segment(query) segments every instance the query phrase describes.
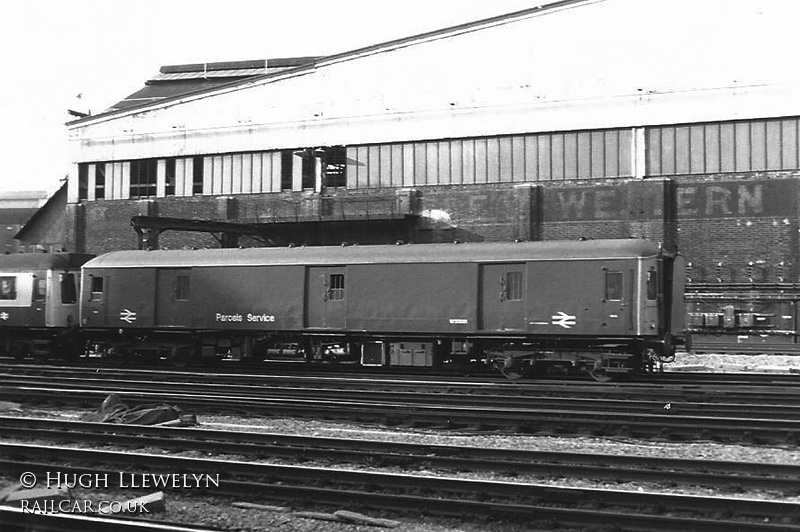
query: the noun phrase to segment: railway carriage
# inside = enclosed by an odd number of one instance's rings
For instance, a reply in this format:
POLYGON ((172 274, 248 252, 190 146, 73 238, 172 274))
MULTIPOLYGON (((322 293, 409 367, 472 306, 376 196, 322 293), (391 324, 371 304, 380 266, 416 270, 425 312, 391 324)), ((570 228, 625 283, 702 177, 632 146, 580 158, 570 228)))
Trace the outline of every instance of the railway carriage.
POLYGON ((683 260, 641 240, 591 240, 587 241, 274 248, 156 251, 123 251, 106 254, 83 265, 81 325, 103 351, 123 356, 146 355, 169 358, 179 364, 193 358, 237 358, 254 360, 288 355, 303 360, 337 360, 367 365, 430 366, 489 360, 512 378, 534 371, 582 369, 600 379, 637 372, 673 355, 676 344, 683 343, 683 260))
POLYGON ((79 323, 78 285, 80 278, 80 267, 93 256, 87 255, 63 253, 0 255, 0 344, 5 354, 21 358, 30 355, 43 357, 55 351, 71 357, 79 354, 80 343, 76 341, 75 331, 79 323))

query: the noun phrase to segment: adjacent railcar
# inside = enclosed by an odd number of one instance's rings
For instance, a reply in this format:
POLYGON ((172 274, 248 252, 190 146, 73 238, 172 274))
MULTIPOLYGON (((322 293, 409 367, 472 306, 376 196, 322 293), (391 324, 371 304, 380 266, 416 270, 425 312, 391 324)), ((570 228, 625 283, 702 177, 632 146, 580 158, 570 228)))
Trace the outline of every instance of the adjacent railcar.
POLYGON ((79 324, 78 286, 81 266, 93 256, 88 255, 63 253, 27 254, 0 255, 0 341, 4 354, 22 358, 29 356, 47 356, 55 351, 66 357, 78 355, 82 348, 75 332, 79 324))
POLYGON ((726 353, 771 353, 800 354, 800 286, 794 283, 721 283, 695 283, 687 287, 688 327, 694 338, 694 348, 695 352, 726 353))
POLYGON ((587 370, 600 378, 638 371, 672 355, 676 344, 683 342, 682 260, 640 240, 596 240, 592 241, 279 248, 114 252, 97 258, 83 265, 81 323, 89 337, 96 339, 99 350, 123 356, 144 355, 167 357, 178 363, 194 358, 271 358, 290 355, 303 360, 338 360, 369 365, 430 366, 490 359, 511 377, 534 370, 574 368, 587 370))

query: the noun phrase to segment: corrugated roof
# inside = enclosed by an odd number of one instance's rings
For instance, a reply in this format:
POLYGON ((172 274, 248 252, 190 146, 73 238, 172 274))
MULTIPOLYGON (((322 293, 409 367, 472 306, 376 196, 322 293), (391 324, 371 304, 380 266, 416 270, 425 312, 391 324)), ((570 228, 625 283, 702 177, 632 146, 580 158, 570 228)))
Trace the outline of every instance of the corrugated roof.
POLYGON ((161 67, 158 74, 146 81, 144 87, 120 101, 101 114, 105 114, 133 107, 155 103, 165 99, 182 96, 191 93, 215 88, 219 86, 290 69, 320 59, 316 56, 310 57, 283 58, 242 61, 188 64, 182 65, 167 65, 161 67))
POLYGON ((207 79, 212 78, 239 78, 247 76, 258 75, 266 73, 267 69, 266 68, 254 69, 218 70, 211 71, 195 72, 160 73, 149 80, 148 83, 182 80, 207 79))
POLYGON ((100 256, 86 264, 86 268, 190 267, 197 266, 317 265, 360 264, 479 262, 499 262, 537 260, 615 258, 630 258, 655 256, 659 251, 658 246, 648 241, 632 239, 607 239, 605 240, 502 243, 428 244, 395 246, 303 247, 189 250, 123 251, 114 252, 100 256))

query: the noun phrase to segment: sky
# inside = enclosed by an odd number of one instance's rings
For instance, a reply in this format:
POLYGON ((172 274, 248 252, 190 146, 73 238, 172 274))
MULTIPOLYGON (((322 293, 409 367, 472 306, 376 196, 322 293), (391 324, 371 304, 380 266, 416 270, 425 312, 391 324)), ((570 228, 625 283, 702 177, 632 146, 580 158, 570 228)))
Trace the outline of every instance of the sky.
POLYGON ((36 190, 54 192, 69 170, 66 123, 70 120, 67 109, 97 114, 138 89, 164 65, 316 55, 328 55, 539 5, 545 0, 305 0, 293 2, 266 0, 141 0, 134 3, 115 0, 17 0, 5 4, 0 29, 0 113, 0 153, 3 163, 0 192, 36 190))

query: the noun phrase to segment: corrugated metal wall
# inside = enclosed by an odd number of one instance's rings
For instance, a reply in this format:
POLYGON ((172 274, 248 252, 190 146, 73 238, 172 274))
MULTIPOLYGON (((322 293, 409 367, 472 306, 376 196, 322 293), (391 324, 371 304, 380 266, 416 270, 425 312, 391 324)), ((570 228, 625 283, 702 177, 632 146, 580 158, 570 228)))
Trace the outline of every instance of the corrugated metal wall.
POLYGON ((798 132, 798 117, 780 119, 741 121, 733 121, 703 124, 654 127, 646 129, 647 161, 647 175, 651 176, 797 169, 800 165, 798 160, 800 136, 798 132))
POLYGON ((204 165, 203 174, 203 195, 210 195, 273 192, 280 192, 281 188, 280 162, 280 152, 256 152, 209 156, 203 158, 204 165))
POLYGON ((631 157, 632 129, 607 130, 478 138, 351 147, 347 147, 347 188, 359 188, 516 182, 555 181, 577 179, 595 179, 633 176, 631 157))
MULTIPOLYGON (((346 147, 347 188, 406 187, 514 182, 536 182, 633 177, 634 130, 630 128, 605 130, 501 136, 346 147)), ((645 176, 665 176, 775 170, 795 170, 800 168, 800 117, 652 127, 645 128, 646 162, 645 176)), ((281 150, 175 158, 174 192, 176 196, 193 196, 193 163, 203 160, 203 195, 240 194, 282 191, 281 150)), ((130 179, 130 161, 104 163, 106 172, 105 199, 125 199, 129 197, 130 179)), ((295 190, 302 190, 300 165, 292 169, 295 190)), ((159 196, 164 196, 165 184, 163 164, 159 164, 159 196)), ((89 186, 89 201, 94 200, 93 181, 89 186)))

